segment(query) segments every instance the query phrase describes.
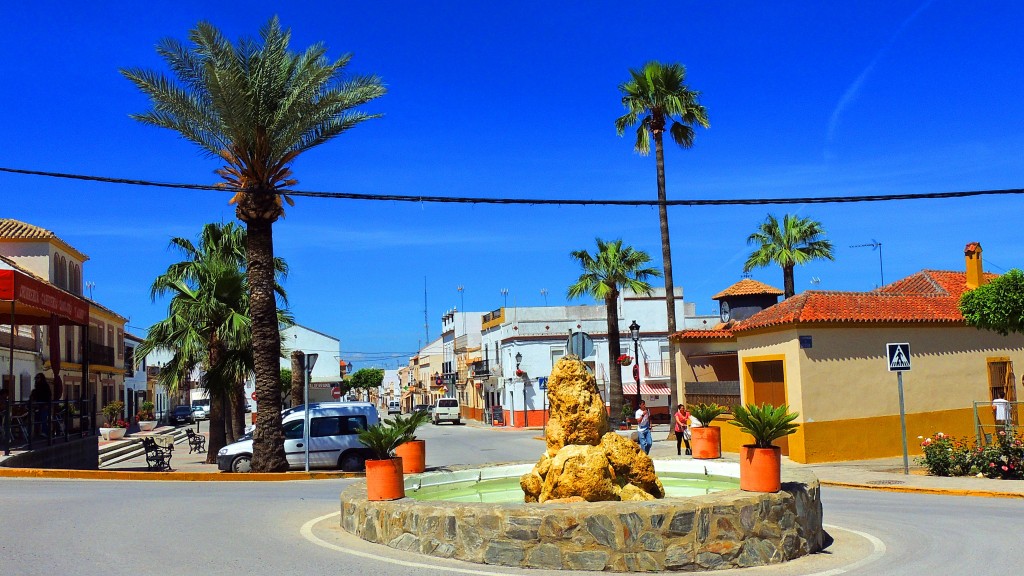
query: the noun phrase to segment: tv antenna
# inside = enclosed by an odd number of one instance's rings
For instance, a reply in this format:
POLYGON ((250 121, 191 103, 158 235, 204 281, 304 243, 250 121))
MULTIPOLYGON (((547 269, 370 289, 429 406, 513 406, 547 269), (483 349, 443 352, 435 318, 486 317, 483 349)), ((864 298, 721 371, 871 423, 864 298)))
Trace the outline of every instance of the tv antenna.
POLYGON ((871 243, 860 244, 856 245, 851 245, 850 248, 863 247, 870 247, 874 250, 877 249, 879 257, 880 274, 881 282, 880 286, 884 286, 884 275, 882 253, 882 244, 874 239, 873 238, 871 243))

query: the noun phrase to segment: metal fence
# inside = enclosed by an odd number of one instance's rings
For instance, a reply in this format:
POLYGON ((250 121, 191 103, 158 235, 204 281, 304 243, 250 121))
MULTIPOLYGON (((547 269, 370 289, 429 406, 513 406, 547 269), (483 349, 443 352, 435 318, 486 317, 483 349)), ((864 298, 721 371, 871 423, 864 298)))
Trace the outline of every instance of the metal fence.
POLYGON ((20 447, 30 450, 40 445, 51 445, 57 440, 66 441, 70 438, 95 435, 94 415, 96 411, 95 399, 65 400, 46 402, 18 401, 0 405, 0 433, 5 455, 13 448, 20 447))
POLYGON ((1019 409, 1024 402, 1012 402, 1003 400, 1006 409, 1001 411, 997 407, 995 401, 973 401, 974 420, 977 443, 986 445, 992 443, 994 435, 1003 432, 1010 436, 1016 435, 1020 429, 1018 417, 1019 409), (1002 416, 1002 421, 996 418, 1002 416))

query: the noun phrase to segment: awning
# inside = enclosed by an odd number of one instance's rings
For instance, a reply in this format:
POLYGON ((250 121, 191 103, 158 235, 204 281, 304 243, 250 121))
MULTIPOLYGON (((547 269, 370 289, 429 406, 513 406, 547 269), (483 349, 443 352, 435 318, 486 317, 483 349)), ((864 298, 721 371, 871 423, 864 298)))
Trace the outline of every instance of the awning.
MULTIPOLYGON (((89 305, 87 301, 16 270, 0 270, 0 300, 14 301, 14 322, 23 325, 42 325, 51 323, 51 317, 56 317, 58 324, 88 325, 89 319, 89 305)), ((3 310, 3 320, 7 321, 10 317, 7 310, 3 310)))
MULTIPOLYGON (((655 383, 641 382, 640 387, 641 395, 669 395, 670 390, 667 383, 655 383)), ((623 382, 623 392, 624 396, 636 396, 636 384, 633 382, 623 382)))

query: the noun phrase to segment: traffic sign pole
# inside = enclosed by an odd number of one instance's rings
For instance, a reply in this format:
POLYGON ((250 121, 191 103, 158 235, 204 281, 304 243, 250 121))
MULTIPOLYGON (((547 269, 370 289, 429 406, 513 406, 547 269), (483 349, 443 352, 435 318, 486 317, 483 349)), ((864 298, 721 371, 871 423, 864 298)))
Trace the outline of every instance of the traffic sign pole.
POLYGON ((898 383, 899 403, 902 437, 903 456, 904 470, 904 474, 908 476, 909 472, 908 451, 906 425, 904 402, 904 397, 902 371, 897 371, 898 383))

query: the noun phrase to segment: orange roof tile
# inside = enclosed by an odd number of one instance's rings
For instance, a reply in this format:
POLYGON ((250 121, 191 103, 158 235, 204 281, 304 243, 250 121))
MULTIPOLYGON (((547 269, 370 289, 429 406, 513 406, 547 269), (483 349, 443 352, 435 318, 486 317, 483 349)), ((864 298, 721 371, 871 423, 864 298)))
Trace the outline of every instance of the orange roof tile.
POLYGON ((759 295, 772 295, 776 296, 785 294, 783 291, 758 281, 749 278, 745 278, 722 291, 712 297, 713 300, 718 300, 730 296, 759 295))
MULTIPOLYGON (((964 321, 958 307, 959 297, 967 290, 964 272, 925 270, 870 292, 808 291, 766 309, 739 323, 733 330, 737 332, 790 323, 875 322, 926 323, 958 323, 964 321)), ((996 277, 989 273, 988 278, 996 277)))
POLYGON ((37 226, 13 219, 7 218, 0 218, 0 239, 25 240, 39 240, 54 241, 67 251, 83 260, 88 260, 88 256, 82 253, 63 240, 51 231, 37 226))
POLYGON ((734 334, 731 330, 723 329, 713 329, 709 330, 687 330, 676 332, 671 337, 678 340, 702 340, 729 339, 733 338, 734 334))

